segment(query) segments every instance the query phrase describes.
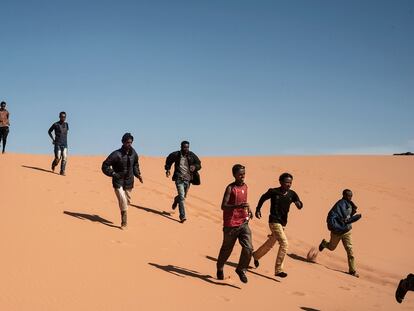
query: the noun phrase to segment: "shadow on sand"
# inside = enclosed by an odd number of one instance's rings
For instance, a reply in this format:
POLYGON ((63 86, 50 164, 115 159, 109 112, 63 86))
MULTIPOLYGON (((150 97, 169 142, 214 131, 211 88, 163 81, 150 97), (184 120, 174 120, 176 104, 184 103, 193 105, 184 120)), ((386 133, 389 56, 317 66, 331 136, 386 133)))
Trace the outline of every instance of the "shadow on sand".
POLYGON ((143 207, 138 205, 130 204, 130 206, 134 207, 140 210, 158 215, 166 218, 173 221, 180 223, 180 221, 172 217, 171 218, 171 213, 165 211, 161 211, 146 207, 143 207))
MULTIPOLYGON (((274 278, 261 274, 251 270, 254 267, 249 266, 248 272, 253 274, 259 276, 263 278, 277 282, 281 282, 280 281, 274 278)), ((227 261, 226 264, 227 265, 235 268, 239 265, 238 264, 231 262, 227 261)), ((215 258, 211 256, 206 256, 206 258, 212 261, 217 262, 217 258, 215 258)))
POLYGON ((56 173, 50 170, 49 170, 42 168, 30 166, 22 165, 23 168, 32 169, 32 170, 36 170, 49 173, 53 174, 57 174, 56 173))
POLYGON ((120 228, 120 227, 112 224, 114 223, 110 221, 103 218, 98 215, 93 215, 81 213, 66 211, 63 212, 63 213, 70 216, 83 220, 88 220, 94 222, 98 222, 104 225, 115 228, 120 228))
POLYGON ((240 287, 222 282, 215 281, 213 277, 210 275, 203 275, 196 271, 172 265, 161 265, 153 263, 147 263, 152 266, 179 277, 183 277, 187 276, 200 279, 204 281, 215 285, 222 286, 227 286, 238 289, 242 289, 240 287))
POLYGON ((345 271, 340 270, 332 268, 331 268, 320 263, 307 260, 307 258, 301 256, 293 253, 289 254, 287 254, 287 256, 295 260, 301 261, 304 262, 311 264, 314 264, 322 266, 327 269, 338 272, 346 274, 350 274, 345 271))

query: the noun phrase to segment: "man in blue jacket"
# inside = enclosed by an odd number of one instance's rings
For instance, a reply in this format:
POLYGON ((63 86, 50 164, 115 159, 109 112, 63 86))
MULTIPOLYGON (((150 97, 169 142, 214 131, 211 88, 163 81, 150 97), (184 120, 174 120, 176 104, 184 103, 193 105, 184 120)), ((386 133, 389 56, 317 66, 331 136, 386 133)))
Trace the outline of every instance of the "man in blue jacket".
POLYGON ((343 192, 343 198, 336 203, 329 212, 327 218, 327 224, 331 234, 330 240, 328 243, 324 238, 319 245, 319 252, 326 248, 331 251, 335 250, 339 242, 341 240, 347 253, 349 270, 349 274, 356 277, 360 277, 356 271, 353 252, 351 235, 352 223, 360 219, 362 214, 356 214, 357 206, 352 201, 353 192, 346 188, 343 192))
POLYGON ((106 175, 112 178, 112 182, 115 193, 118 200, 119 206, 121 213, 121 229, 124 229, 127 225, 127 212, 131 197, 131 192, 134 186, 134 175, 143 184, 143 178, 142 178, 139 166, 139 157, 132 145, 134 138, 130 133, 125 133, 122 138, 122 147, 119 149, 112 152, 102 164, 102 172, 106 175))

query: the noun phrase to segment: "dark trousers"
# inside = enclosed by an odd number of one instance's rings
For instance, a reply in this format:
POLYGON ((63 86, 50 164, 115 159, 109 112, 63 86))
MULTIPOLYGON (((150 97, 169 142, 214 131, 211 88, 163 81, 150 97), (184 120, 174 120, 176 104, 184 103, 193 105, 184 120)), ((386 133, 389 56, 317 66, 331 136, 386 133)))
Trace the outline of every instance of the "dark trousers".
POLYGON ((248 222, 247 222, 238 227, 223 227, 223 241, 218 258, 217 263, 217 270, 223 271, 224 265, 231 254, 236 241, 238 240, 242 248, 239 261, 237 268, 238 271, 246 271, 250 263, 251 258, 253 250, 252 243, 251 231, 248 225, 248 222))
POLYGON ((7 126, 5 127, 0 127, 0 145, 2 141, 3 143, 2 147, 2 151, 4 154, 7 141, 7 137, 9 133, 9 127, 7 126))

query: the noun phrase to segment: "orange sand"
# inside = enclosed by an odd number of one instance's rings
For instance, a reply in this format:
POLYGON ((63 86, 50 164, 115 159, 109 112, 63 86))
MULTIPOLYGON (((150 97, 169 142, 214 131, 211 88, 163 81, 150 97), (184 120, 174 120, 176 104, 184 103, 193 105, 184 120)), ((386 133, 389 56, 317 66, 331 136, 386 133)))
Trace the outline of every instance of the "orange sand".
MULTIPOLYGON (((327 310, 414 310, 414 294, 410 291, 402 305, 395 303, 394 293, 398 280, 414 270, 414 157, 372 156, 244 157, 202 158, 202 186, 191 187, 187 203, 188 221, 184 224, 177 223, 178 213, 168 216, 175 191, 174 184, 164 176, 164 159, 142 157, 141 162, 144 184, 137 182, 132 196, 134 205, 129 210, 129 225, 126 231, 119 230, 119 211, 109 178, 101 173, 100 166, 104 157, 69 157, 66 178, 48 172, 52 156, 5 154, 0 157, 1 246, 0 291, 0 310, 72 310, 327 310), (277 247, 262 259, 260 269, 250 269, 248 284, 241 284, 231 265, 239 260, 240 246, 236 246, 225 271, 226 281, 215 280, 215 264, 222 238, 220 203, 225 186, 232 181, 231 165, 238 162, 246 165, 250 204, 254 208, 261 194, 275 185, 279 174, 287 170, 294 175, 293 189, 297 191, 304 203, 304 209, 300 211, 292 206, 287 231, 290 247, 285 263, 288 278, 277 280, 272 276, 277 247), (353 235, 354 249, 360 280, 347 275, 346 253, 340 244, 335 252, 325 251, 318 256, 316 265, 303 260, 310 248, 329 236, 325 222, 327 212, 345 187, 351 188, 363 218, 354 225, 353 235)), ((268 206, 266 202, 261 220, 254 219, 251 223, 254 246, 258 247, 264 240, 268 232, 267 222, 268 206)))

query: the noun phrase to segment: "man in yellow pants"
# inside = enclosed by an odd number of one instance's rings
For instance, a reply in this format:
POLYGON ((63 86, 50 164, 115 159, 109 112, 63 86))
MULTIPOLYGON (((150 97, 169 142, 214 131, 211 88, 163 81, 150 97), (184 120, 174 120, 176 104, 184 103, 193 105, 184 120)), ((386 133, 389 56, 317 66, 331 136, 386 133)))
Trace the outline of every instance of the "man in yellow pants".
POLYGON ((362 215, 356 214, 357 206, 352 201, 353 192, 347 188, 343 192, 343 198, 334 205, 328 214, 327 221, 328 228, 331 232, 330 241, 322 240, 319 246, 319 252, 326 248, 331 251, 335 250, 341 240, 347 253, 349 270, 349 274, 356 277, 360 275, 356 272, 351 235, 352 223, 360 219, 362 215))
POLYGON ((283 271, 283 263, 288 247, 288 241, 285 234, 284 229, 287 224, 288 214, 291 203, 294 203, 299 210, 304 206, 296 192, 290 189, 292 184, 293 176, 288 173, 284 173, 279 177, 280 187, 276 188, 272 188, 262 195, 259 201, 256 210, 255 215, 259 220, 261 217, 261 208, 264 202, 269 199, 271 199, 269 221, 269 225, 271 232, 264 244, 257 249, 253 254, 255 267, 259 267, 259 259, 269 252, 278 240, 280 246, 276 259, 275 270, 275 276, 283 278, 287 277, 287 273, 283 271))

